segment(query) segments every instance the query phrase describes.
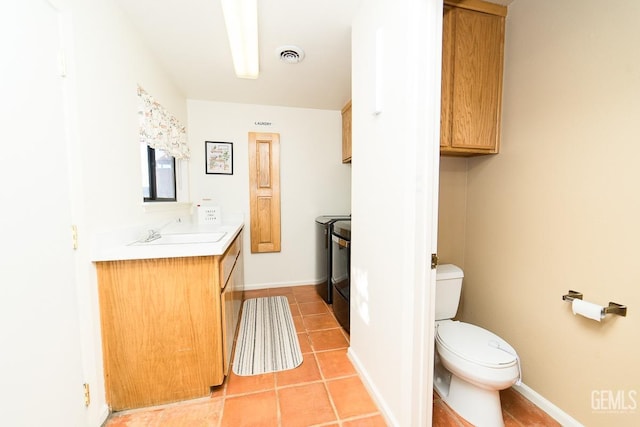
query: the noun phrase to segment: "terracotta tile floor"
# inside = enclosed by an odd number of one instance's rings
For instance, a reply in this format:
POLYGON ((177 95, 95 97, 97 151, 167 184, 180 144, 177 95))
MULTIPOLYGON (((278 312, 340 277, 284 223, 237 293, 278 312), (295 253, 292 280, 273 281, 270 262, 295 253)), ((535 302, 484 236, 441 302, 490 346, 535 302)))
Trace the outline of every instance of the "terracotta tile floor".
MULTIPOLYGON (((547 414, 511 388, 500 392, 502 411, 505 427, 559 427, 562 426, 547 414)), ((451 410, 440 398, 434 390, 433 413, 433 427, 473 427, 473 425, 463 419, 451 410)))
MULTIPOLYGON (((350 339, 336 321, 330 307, 317 296, 313 286, 297 286, 245 292, 245 298, 280 295, 288 297, 303 356, 303 362, 297 369, 255 376, 240 377, 230 373, 223 385, 215 388, 209 397, 166 405, 111 414, 103 427, 259 427, 297 427, 316 426, 369 427, 386 426, 385 422, 366 390, 346 354, 350 339)), ((507 390, 501 393, 505 426, 548 426, 559 425, 515 391, 507 390)), ((434 392, 434 407, 433 426, 471 426, 449 409, 434 392)))

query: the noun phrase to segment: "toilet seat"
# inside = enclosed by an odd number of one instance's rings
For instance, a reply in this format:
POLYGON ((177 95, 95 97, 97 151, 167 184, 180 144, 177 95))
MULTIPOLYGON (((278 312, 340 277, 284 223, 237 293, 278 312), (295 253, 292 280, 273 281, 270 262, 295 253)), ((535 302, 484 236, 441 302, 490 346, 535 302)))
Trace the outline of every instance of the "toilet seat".
POLYGON ((439 324, 436 331, 436 340, 438 344, 456 356, 471 363, 489 368, 499 369, 502 368, 509 368, 517 364, 517 353, 508 343, 498 336, 491 332, 478 326, 458 321, 448 321, 439 324))

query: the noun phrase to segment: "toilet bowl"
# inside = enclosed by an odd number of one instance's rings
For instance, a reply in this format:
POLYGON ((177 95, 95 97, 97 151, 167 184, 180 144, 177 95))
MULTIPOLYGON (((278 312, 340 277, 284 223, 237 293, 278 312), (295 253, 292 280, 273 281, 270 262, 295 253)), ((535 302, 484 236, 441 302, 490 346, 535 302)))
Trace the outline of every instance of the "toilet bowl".
POLYGON ((462 379, 482 388, 493 389, 505 389, 514 384, 519 378, 518 362, 515 350, 507 343, 496 335, 482 328, 471 324, 455 321, 441 321, 438 325, 436 333, 436 347, 444 366, 450 371, 462 379))
POLYGON ((483 427, 504 426, 499 391, 507 388, 519 382, 521 377, 520 364, 516 351, 504 340, 492 332, 472 324, 451 320, 456 314, 462 282, 462 270, 452 265, 443 265, 438 267, 436 283, 436 318, 435 341, 436 354, 434 370, 434 387, 442 399, 449 407, 474 426, 483 427))

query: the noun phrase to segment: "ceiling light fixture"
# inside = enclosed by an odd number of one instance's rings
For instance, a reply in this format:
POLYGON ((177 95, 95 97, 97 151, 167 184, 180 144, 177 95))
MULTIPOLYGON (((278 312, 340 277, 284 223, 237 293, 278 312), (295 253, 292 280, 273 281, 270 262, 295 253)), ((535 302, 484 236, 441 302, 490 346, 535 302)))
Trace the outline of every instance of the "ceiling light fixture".
POLYGON ((236 75, 240 78, 257 79, 259 72, 258 49, 258 37, 257 0, 221 0, 226 27, 236 75))

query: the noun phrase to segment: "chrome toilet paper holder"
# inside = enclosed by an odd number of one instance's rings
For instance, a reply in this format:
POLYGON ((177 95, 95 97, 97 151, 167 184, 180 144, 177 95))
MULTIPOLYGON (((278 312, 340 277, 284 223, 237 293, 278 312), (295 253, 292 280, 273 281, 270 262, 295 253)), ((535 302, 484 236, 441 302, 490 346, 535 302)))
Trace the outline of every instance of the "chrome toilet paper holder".
MULTIPOLYGON (((602 311, 602 315, 609 314, 613 314, 621 316, 626 317, 627 311, 626 305, 619 304, 614 302, 609 302, 607 307, 603 307, 602 311)), ((567 294, 563 295, 562 298, 565 301, 573 301, 574 299, 578 299, 583 300, 583 294, 580 292, 569 290, 567 294)))

